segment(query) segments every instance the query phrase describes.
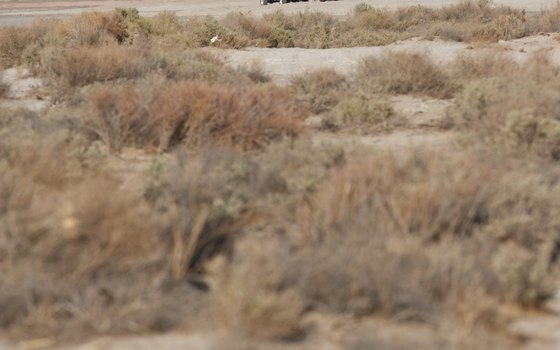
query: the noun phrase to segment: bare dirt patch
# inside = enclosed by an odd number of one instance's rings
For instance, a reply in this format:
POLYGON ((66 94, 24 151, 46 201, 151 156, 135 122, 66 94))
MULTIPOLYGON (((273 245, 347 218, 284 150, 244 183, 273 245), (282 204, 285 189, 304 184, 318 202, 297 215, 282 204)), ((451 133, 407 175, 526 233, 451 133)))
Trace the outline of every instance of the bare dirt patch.
POLYGON ((368 57, 380 57, 387 52, 408 53, 416 53, 426 55, 439 65, 446 65, 457 59, 459 55, 476 57, 491 54, 495 54, 512 60, 518 63, 524 63, 539 53, 549 58, 553 64, 560 65, 560 45, 555 34, 546 34, 508 41, 501 41, 495 44, 471 45, 463 43, 435 40, 435 41, 416 39, 406 40, 385 46, 323 49, 283 48, 278 49, 258 48, 250 48, 242 50, 227 50, 209 49, 213 52, 221 56, 230 64, 237 67, 258 64, 279 84, 287 84, 291 76, 315 70, 327 68, 333 69, 342 74, 348 74, 353 73, 358 63, 368 57))

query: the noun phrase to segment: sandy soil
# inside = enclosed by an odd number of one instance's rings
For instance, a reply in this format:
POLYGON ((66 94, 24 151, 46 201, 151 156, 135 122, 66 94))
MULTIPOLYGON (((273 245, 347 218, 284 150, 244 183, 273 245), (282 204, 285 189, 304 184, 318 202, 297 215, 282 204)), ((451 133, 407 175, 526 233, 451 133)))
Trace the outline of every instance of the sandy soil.
MULTIPOLYGON (((276 3, 266 6, 260 6, 258 0, 195 0, 173 1, 167 0, 163 1, 149 0, 95 0, 73 1, 52 1, 0 0, 0 25, 22 25, 31 21, 35 18, 43 16, 65 17, 86 10, 106 11, 118 7, 136 7, 144 15, 151 16, 163 11, 173 11, 182 17, 203 15, 222 16, 233 11, 249 12, 257 15, 282 9, 287 12, 295 12, 308 10, 315 11, 323 11, 339 16, 347 14, 356 4, 365 2, 374 6, 392 8, 422 4, 422 5, 437 7, 454 3, 457 0, 347 0, 322 2, 314 1, 291 3, 283 5, 276 3)), ((495 0, 496 4, 510 5, 532 11, 538 11, 554 4, 556 0, 495 0)))
POLYGON ((351 74, 358 62, 367 56, 380 56, 387 52, 402 52, 426 54, 436 63, 444 65, 450 63, 460 55, 482 55, 487 54, 500 55, 520 63, 524 63, 538 53, 548 56, 552 62, 560 65, 560 45, 555 34, 533 36, 511 41, 503 41, 496 44, 477 47, 458 42, 432 41, 415 39, 398 42, 384 47, 366 47, 323 49, 284 48, 280 49, 256 48, 250 48, 243 50, 223 50, 213 49, 212 51, 234 66, 249 66, 255 64, 261 65, 266 73, 270 74, 275 82, 279 84, 284 84, 288 83, 292 75, 322 68, 332 68, 343 74, 351 74))

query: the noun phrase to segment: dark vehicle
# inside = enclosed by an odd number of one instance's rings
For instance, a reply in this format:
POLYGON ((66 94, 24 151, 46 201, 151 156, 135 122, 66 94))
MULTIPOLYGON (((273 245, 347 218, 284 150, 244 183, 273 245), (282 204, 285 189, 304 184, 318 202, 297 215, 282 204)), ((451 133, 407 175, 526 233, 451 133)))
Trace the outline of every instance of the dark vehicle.
MULTIPOLYGON (((309 0, 260 0, 260 4, 263 5, 267 5, 273 2, 280 2, 281 4, 285 4, 290 2, 307 1, 309 0)), ((320 0, 322 2, 326 0, 320 0)))

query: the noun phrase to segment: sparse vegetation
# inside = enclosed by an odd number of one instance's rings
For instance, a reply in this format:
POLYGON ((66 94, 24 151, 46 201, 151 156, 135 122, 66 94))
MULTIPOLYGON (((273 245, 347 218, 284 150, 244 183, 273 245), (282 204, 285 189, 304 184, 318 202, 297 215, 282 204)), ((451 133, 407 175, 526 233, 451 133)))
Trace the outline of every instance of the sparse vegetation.
POLYGON ((558 161, 560 157, 560 121, 557 114, 558 108, 557 98, 559 93, 559 87, 556 81, 559 71, 542 58, 535 57, 536 62, 531 62, 520 69, 494 77, 477 80, 467 85, 464 90, 456 99, 456 107, 454 116, 459 128, 466 131, 469 137, 477 143, 481 143, 503 152, 518 155, 534 154, 547 159, 558 161), (542 91, 536 95, 535 91, 542 91))
POLYGON ((348 89, 348 83, 346 78, 332 69, 324 69, 293 77, 291 83, 291 89, 295 95, 309 104, 312 112, 317 113, 321 113, 327 111, 336 105, 348 89))
POLYGON ((362 63, 358 66, 356 76, 356 81, 362 90, 379 93, 404 94, 424 94, 442 98, 451 97, 457 88, 452 79, 439 67, 424 55, 401 53, 390 53, 380 58, 372 57, 364 59, 362 63))
MULTIPOLYGON (((108 334, 141 333, 203 328, 212 332, 227 332, 247 341, 296 344, 374 320, 377 326, 429 327, 436 348, 464 349, 465 342, 453 332, 466 332, 470 349, 490 348, 477 332, 487 334, 495 348, 515 348, 519 339, 508 336, 508 322, 529 310, 537 312, 558 287, 560 243, 560 70, 539 53, 522 63, 489 50, 479 55, 468 49, 450 64, 437 64, 426 54, 387 51, 382 55, 362 59, 351 74, 340 74, 335 67, 294 75, 287 86, 277 86, 262 64, 231 67, 212 49, 254 46, 319 48, 384 44, 415 36, 463 41, 497 41, 554 29, 560 5, 535 15, 483 1, 464 1, 437 10, 420 6, 389 11, 361 3, 344 19, 321 13, 270 13, 258 18, 235 12, 223 18, 197 17, 182 20, 168 12, 146 19, 134 9, 118 9, 109 13, 86 13, 63 20, 38 21, 23 28, 0 28, 0 67, 26 66, 25 77, 40 76, 47 86, 30 90, 49 106, 34 112, 25 108, 30 96, 12 97, 18 86, 0 82, 0 329, 15 340, 49 337, 61 342, 108 334), (382 144, 391 129, 424 135, 444 135, 449 141, 437 147, 415 143, 382 144), (431 116, 433 103, 443 105, 441 116, 431 116)), ((377 333, 352 349, 385 348, 377 333)), ((340 343, 361 343, 359 333, 340 343)))
POLYGON ((260 18, 240 13, 232 13, 221 20, 210 17, 196 17, 183 21, 171 13, 165 12, 151 18, 141 17, 136 9, 118 9, 111 13, 88 12, 65 20, 39 20, 24 28, 7 27, 0 29, 0 64, 10 66, 26 63, 39 63, 42 50, 52 47, 60 48, 95 47, 113 44, 124 45, 157 45, 165 47, 199 48, 208 46, 231 48, 240 48, 248 46, 321 48, 384 45, 412 37, 436 38, 458 41, 494 41, 521 37, 543 31, 554 31, 559 6, 554 6, 537 15, 528 15, 521 11, 502 6, 496 6, 490 1, 477 1, 465 0, 453 5, 435 9, 420 6, 404 8, 393 11, 377 8, 364 4, 358 5, 347 18, 341 19, 323 13, 305 12, 289 15, 282 12, 267 14, 260 18))

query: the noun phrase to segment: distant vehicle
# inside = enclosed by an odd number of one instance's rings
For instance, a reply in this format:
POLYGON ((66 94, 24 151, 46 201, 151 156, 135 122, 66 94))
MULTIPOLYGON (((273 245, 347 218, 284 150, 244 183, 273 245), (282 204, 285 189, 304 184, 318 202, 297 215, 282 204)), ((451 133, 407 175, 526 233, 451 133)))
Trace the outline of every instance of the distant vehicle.
MULTIPOLYGON (((281 4, 285 4, 290 2, 307 1, 309 0, 260 0, 260 4, 263 5, 267 5, 273 2, 280 2, 281 4)), ((326 0, 318 0, 322 2, 326 0)))

